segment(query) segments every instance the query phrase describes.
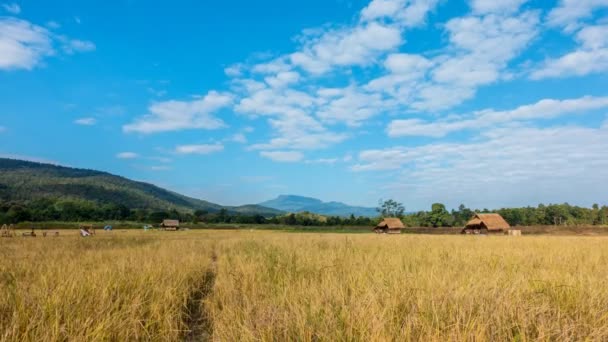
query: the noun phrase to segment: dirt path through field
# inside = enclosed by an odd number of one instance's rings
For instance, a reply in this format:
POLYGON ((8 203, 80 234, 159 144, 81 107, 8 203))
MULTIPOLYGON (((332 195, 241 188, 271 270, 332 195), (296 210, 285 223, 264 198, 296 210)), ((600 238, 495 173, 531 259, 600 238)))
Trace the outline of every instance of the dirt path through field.
POLYGON ((182 341, 194 342, 195 341, 208 341, 212 340, 213 332, 213 326, 211 318, 205 309, 204 304, 204 300, 212 293, 215 282, 217 267, 217 254, 214 247, 211 254, 211 263, 197 284, 190 293, 186 309, 186 322, 187 328, 182 341))

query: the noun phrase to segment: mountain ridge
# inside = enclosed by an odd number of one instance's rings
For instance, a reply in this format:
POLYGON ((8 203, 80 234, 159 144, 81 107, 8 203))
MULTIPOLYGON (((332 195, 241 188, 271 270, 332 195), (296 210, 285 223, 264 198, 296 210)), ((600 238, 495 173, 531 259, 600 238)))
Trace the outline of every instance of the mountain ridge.
POLYGON ((5 158, 0 158, 0 199, 7 201, 25 202, 44 198, 82 200, 100 204, 111 203, 125 206, 131 209, 144 209, 159 210, 176 209, 188 211, 201 210, 212 212, 217 212, 224 209, 232 213, 248 214, 277 215, 282 211, 253 204, 238 206, 225 206, 207 201, 190 197, 144 182, 132 180, 125 177, 102 171, 69 167, 52 164, 5 158))
POLYGON ((258 203, 258 205, 288 212, 301 212, 306 211, 318 214, 330 216, 349 216, 352 214, 356 216, 360 216, 373 217, 378 215, 375 208, 358 206, 353 206, 337 201, 324 202, 316 198, 296 195, 280 195, 273 199, 258 203))

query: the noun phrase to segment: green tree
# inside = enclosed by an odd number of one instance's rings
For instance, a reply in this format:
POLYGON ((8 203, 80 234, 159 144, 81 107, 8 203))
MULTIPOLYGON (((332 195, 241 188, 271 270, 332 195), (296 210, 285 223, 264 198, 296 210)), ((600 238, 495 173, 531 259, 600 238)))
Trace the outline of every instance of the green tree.
POLYGON ((379 206, 376 210, 384 217, 403 217, 405 210, 405 208, 402 204, 391 199, 384 201, 381 199, 379 202, 379 206))
POLYGON ((453 217, 450 214, 445 207, 445 205, 440 203, 433 203, 432 206, 431 211, 427 218, 429 224, 434 227, 441 227, 452 226, 454 221, 453 217))

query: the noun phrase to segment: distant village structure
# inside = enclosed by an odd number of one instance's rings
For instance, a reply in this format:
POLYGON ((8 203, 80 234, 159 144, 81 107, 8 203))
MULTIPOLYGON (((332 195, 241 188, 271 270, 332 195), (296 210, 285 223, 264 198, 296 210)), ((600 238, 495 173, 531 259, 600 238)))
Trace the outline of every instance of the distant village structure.
POLYGON ((160 228, 163 230, 170 231, 174 231, 179 230, 179 226, 180 224, 179 220, 174 220, 166 219, 160 224, 160 228))
POLYGON ((503 217, 499 214, 495 213, 489 213, 487 214, 475 214, 471 220, 467 222, 465 226, 462 231, 463 234, 477 234, 500 233, 504 233, 509 231, 510 227, 509 223, 505 221, 503 217))
POLYGON ((400 234, 402 229, 406 228, 399 218, 385 218, 374 228, 374 232, 381 234, 381 233, 394 234, 400 234))

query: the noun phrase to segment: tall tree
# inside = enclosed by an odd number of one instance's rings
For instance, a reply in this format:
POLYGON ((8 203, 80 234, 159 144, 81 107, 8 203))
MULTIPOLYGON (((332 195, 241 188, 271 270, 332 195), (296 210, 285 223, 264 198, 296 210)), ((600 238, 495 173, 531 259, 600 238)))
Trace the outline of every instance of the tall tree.
POLYGON ((385 201, 381 200, 379 202, 379 206, 376 210, 384 217, 399 217, 399 218, 403 217, 406 208, 402 204, 391 199, 385 201))

